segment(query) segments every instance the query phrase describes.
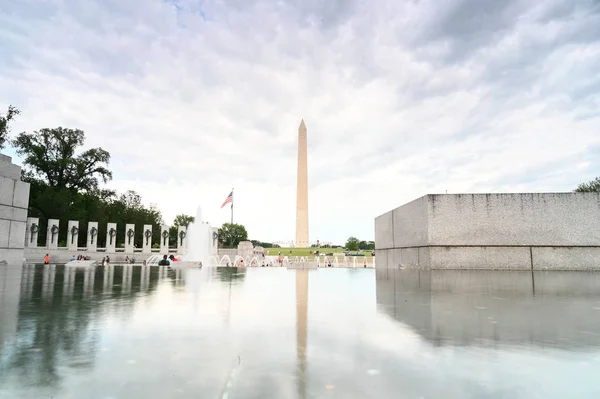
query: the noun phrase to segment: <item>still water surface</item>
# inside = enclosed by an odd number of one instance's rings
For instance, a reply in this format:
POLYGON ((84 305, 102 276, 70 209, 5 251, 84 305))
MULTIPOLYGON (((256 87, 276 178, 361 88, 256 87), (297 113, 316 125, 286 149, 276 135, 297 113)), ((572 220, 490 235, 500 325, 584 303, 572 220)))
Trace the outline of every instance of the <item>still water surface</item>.
POLYGON ((357 269, 288 270, 280 268, 211 268, 176 271, 165 268, 134 266, 99 267, 87 271, 40 265, 25 267, 0 267, 0 398, 416 398, 600 398, 600 273, 429 272, 357 269))

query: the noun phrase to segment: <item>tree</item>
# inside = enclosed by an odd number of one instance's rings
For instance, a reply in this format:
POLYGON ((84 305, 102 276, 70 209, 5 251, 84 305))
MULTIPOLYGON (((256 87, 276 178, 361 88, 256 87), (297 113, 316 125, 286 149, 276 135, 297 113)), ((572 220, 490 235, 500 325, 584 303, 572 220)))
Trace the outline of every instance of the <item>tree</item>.
POLYGON ((194 223, 195 219, 195 217, 183 214, 180 214, 176 216, 174 220, 173 225, 177 227, 182 226, 187 228, 188 227, 190 223, 194 223))
POLYGON ((83 130, 60 128, 44 129, 31 133, 21 132, 12 143, 18 154, 24 156, 24 165, 32 169, 25 174, 26 181, 43 180, 48 186, 89 192, 97 190, 100 180, 105 183, 112 179, 112 174, 107 168, 110 158, 110 154, 101 148, 94 148, 86 150, 77 155, 76 153, 86 140, 83 130))
POLYGON ((600 177, 597 177, 597 178, 587 183, 580 184, 574 191, 577 192, 600 192, 600 177))
POLYGON ((239 224, 224 223, 218 231, 219 243, 223 246, 227 248, 232 248, 237 247, 240 242, 248 240, 248 234, 245 227, 239 224))
POLYGON ((372 241, 360 241, 358 247, 358 249, 363 250, 373 250, 374 248, 374 242, 372 241))
POLYGON ((265 248, 267 248, 280 247, 277 245, 272 243, 266 242, 262 242, 258 240, 250 240, 255 247, 258 246, 265 248))
POLYGON ((349 237, 346 243, 345 248, 350 251, 355 251, 359 249, 359 243, 360 241, 355 237, 349 237))
POLYGON ((0 150, 4 148, 5 141, 8 141, 8 134, 10 130, 9 126, 9 122, 11 122, 14 118, 14 117, 20 113, 18 109, 11 105, 8 109, 7 113, 4 115, 0 114, 0 150))
POLYGON ((189 224, 195 222, 195 217, 183 214, 178 214, 175 218, 172 225, 169 229, 169 245, 176 248, 178 240, 178 227, 180 226, 188 228, 189 224))

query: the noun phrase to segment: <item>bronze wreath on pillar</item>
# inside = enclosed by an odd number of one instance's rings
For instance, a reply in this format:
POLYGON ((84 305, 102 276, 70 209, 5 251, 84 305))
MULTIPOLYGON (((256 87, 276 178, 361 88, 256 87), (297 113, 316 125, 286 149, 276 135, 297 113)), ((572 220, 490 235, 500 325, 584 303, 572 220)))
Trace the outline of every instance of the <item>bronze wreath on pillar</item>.
POLYGON ((169 232, 166 230, 165 229, 162 233, 163 241, 163 245, 166 246, 167 244, 167 240, 169 236, 169 232))
POLYGON ((181 246, 183 246, 183 240, 186 236, 186 232, 185 231, 181 231, 180 233, 179 231, 180 245, 181 246))
POLYGON ((59 230, 58 226, 54 225, 53 225, 50 230, 51 234, 51 243, 54 243, 54 236, 58 234, 59 230))
POLYGON ((116 231, 114 228, 112 228, 109 230, 110 244, 111 246, 113 243, 113 237, 115 237, 117 232, 116 231))
POLYGON ((94 237, 97 235, 98 231, 96 227, 92 227, 90 230, 90 234, 91 240, 90 244, 94 244, 94 237))
POLYGON ((218 238, 218 236, 217 232, 213 232, 213 245, 214 247, 215 243, 218 238))
POLYGON ((35 233, 36 234, 39 230, 39 226, 37 224, 33 223, 32 224, 30 227, 30 243, 34 242, 33 241, 33 237, 35 233))
POLYGON ((152 231, 149 229, 148 229, 144 232, 144 236, 146 237, 146 245, 149 245, 149 240, 152 236, 152 231))
POLYGON ((128 241, 128 245, 131 245, 131 240, 134 235, 134 231, 131 229, 130 228, 127 232, 128 241))
POLYGON ((78 231, 79 231, 78 227, 74 226, 72 226, 71 231, 71 244, 75 243, 74 242, 74 238, 77 234, 78 236, 78 231))

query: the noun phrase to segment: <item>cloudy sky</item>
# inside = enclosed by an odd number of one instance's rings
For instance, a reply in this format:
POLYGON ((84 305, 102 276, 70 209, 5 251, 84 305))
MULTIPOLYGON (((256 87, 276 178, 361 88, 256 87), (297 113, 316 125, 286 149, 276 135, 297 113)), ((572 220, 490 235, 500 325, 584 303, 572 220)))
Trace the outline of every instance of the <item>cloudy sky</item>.
POLYGON ((12 132, 59 126, 84 129, 88 146, 102 146, 112 154, 113 188, 140 192, 145 202, 158 204, 168 222, 179 212, 193 213, 201 205, 206 219, 215 226, 229 220, 229 209, 219 209, 227 194, 235 187, 235 221, 247 226, 251 239, 282 241, 294 239, 297 127, 304 117, 309 136, 309 185, 310 239, 343 243, 349 235, 373 239, 373 217, 427 193, 550 191, 568 191, 600 174, 600 3, 596 0, 375 0, 0 0, 0 108, 12 104, 23 110, 12 132))

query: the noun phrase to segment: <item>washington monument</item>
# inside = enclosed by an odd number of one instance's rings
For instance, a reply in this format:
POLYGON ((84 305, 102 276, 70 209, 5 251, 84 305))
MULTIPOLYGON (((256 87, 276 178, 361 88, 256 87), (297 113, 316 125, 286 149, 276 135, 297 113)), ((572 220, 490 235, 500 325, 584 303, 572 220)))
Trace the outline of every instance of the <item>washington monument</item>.
POLYGON ((298 131, 298 159, 297 182, 296 238, 295 243, 295 247, 304 248, 309 247, 308 226, 308 187, 307 164, 307 129, 302 118, 298 131))

